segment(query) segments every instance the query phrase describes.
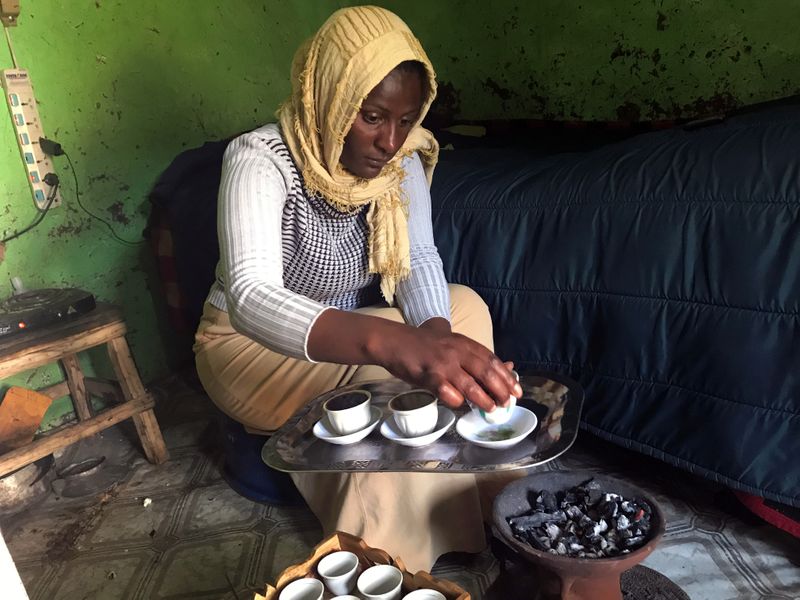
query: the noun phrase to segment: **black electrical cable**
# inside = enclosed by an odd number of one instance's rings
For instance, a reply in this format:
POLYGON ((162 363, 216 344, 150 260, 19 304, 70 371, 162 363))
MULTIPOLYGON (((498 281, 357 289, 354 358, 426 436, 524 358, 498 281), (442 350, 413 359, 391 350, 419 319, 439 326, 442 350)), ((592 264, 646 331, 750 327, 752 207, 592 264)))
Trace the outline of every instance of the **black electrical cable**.
MULTIPOLYGON (((59 144, 58 149, 67 159, 73 175, 75 186, 75 197, 80 208, 89 215, 107 226, 112 236, 119 242, 126 245, 135 246, 146 242, 146 240, 140 240, 135 242, 123 239, 115 232, 111 224, 101 217, 93 213, 86 208, 81 201, 78 180, 75 168, 68 153, 62 150, 59 144)), ((59 156, 59 153, 54 154, 59 156)))
POLYGON ((56 177, 56 181, 52 188, 46 204, 37 217, 26 227, 14 233, 7 237, 0 240, 0 244, 2 244, 15 239, 28 232, 42 222, 48 211, 51 207, 60 185, 60 183, 56 177))

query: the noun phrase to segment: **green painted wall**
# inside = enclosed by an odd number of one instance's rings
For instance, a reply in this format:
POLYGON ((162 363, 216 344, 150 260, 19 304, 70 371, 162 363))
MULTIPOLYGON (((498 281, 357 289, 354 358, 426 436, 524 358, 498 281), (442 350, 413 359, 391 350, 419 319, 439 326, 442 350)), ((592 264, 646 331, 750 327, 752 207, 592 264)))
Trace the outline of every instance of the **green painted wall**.
MULTIPOLYGON (((20 67, 27 68, 33 80, 46 133, 61 142, 74 161, 84 204, 112 222, 117 233, 128 240, 139 240, 148 213, 147 194, 156 177, 180 150, 270 121, 276 105, 289 93, 288 69, 295 47, 337 7, 356 3, 323 0, 22 0, 20 26, 11 30, 20 67)), ((800 37, 796 36, 800 15, 795 0, 777 0, 755 7, 751 1, 574 1, 407 0, 378 2, 403 16, 422 41, 438 71, 442 86, 438 111, 464 119, 527 117, 603 119, 642 119, 684 116, 800 92, 800 37)), ((146 381, 163 375, 188 355, 178 350, 182 342, 164 326, 152 261, 147 246, 123 246, 110 237, 105 227, 78 209, 72 179, 63 159, 56 159, 64 201, 37 229, 9 243, 0 270, 0 297, 10 293, 9 278, 20 275, 29 287, 78 286, 93 291, 99 298, 121 304, 127 315, 134 354, 146 381)), ((6 112, 0 119, 0 235, 26 225, 35 215, 6 112)), ((37 386, 60 380, 57 370, 47 367, 3 382, 37 386)), ((103 373, 108 368, 99 352, 82 357, 87 368, 103 373)), ((61 401, 47 415, 53 423, 69 406, 61 401)), ((11 67, 9 55, 0 51, 0 67, 11 67)))

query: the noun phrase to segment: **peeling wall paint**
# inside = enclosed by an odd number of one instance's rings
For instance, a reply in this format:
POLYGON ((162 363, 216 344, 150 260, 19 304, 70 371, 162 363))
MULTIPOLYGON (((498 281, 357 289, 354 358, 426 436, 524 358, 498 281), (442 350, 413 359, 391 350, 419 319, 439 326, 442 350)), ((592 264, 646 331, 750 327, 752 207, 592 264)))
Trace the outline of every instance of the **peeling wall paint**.
MULTIPOLYGON (((356 2, 280 0, 139 0, 25 0, 19 26, 11 31, 20 66, 30 70, 46 133, 64 145, 75 165, 83 205, 106 220, 124 240, 140 240, 149 209, 146 196, 156 177, 181 150, 267 123, 289 90, 288 71, 294 49, 338 7, 356 2)), ((800 92, 800 38, 796 34, 800 19, 795 0, 778 0, 757 6, 746 0, 717 1, 541 0, 537 2, 468 0, 376 1, 401 15, 418 35, 437 69, 440 85, 436 111, 460 119, 519 118, 614 120, 661 119, 696 115, 800 92)), ((105 225, 91 218, 76 204, 75 185, 64 158, 55 158, 64 200, 36 229, 9 244, 0 269, 0 297, 10 293, 9 278, 20 275, 29 287, 76 286, 91 290, 101 299, 121 304, 127 316, 134 355, 146 380, 164 375, 170 367, 188 356, 178 350, 182 342, 165 325, 149 248, 118 243, 105 225)), ((7 115, 0 119, 0 236, 26 225, 35 215, 7 115)), ((38 386, 61 380, 58 370, 48 367, 2 382, 38 386)), ((88 370, 106 373, 109 367, 99 351, 80 358, 88 370)), ((52 420, 69 408, 61 401, 47 415, 52 420)), ((3 51, 0 66, 12 66, 3 51)))

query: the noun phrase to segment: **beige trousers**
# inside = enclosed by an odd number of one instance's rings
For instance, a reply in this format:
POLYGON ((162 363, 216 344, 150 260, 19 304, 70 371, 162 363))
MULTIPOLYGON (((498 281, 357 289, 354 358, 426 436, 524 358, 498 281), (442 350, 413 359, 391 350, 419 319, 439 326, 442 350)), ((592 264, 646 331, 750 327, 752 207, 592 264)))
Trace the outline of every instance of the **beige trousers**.
MULTIPOLYGON (((482 514, 490 515, 491 500, 502 485, 517 476, 513 473, 477 479, 473 474, 409 473, 293 473, 292 479, 323 527, 326 536, 338 530, 359 536, 369 545, 401 557, 411 571, 430 570, 439 555, 452 551, 478 552, 486 546, 482 514)), ((207 393, 221 410, 250 429, 267 432, 277 429, 305 404, 326 391, 351 383, 391 377, 389 373, 380 367, 313 363, 276 354, 231 328, 227 313, 207 304, 196 335, 195 350, 197 371, 207 393)), ((488 309, 480 297, 466 286, 450 285, 452 329, 492 349, 492 327, 488 309)), ((403 316, 397 308, 367 307, 356 311, 401 322, 403 316)))

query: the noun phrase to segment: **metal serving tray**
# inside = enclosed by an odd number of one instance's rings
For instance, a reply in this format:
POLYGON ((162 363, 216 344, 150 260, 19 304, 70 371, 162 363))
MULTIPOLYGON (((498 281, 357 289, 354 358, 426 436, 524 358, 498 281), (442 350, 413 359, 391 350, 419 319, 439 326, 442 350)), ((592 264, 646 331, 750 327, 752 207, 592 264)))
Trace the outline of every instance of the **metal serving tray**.
MULTIPOLYGON (((383 419, 389 415, 388 402, 395 394, 410 389, 410 385, 396 379, 362 382, 335 389, 316 398, 294 416, 269 438, 262 451, 262 458, 267 465, 284 472, 389 472, 456 472, 473 473, 512 470, 543 464, 564 453, 573 443, 576 438, 584 394, 580 385, 561 374, 538 372, 534 375, 522 375, 523 398, 517 404, 533 411, 539 420, 537 427, 527 438, 510 448, 500 450, 479 447, 460 437, 454 424, 446 434, 430 445, 416 448, 399 445, 383 437, 378 427, 360 442, 344 446, 330 444, 315 437, 312 432, 315 423, 324 415, 322 405, 332 394, 347 390, 365 389, 372 393, 372 404, 383 410, 383 419)), ((469 410, 463 407, 454 410, 457 420, 469 410)))

